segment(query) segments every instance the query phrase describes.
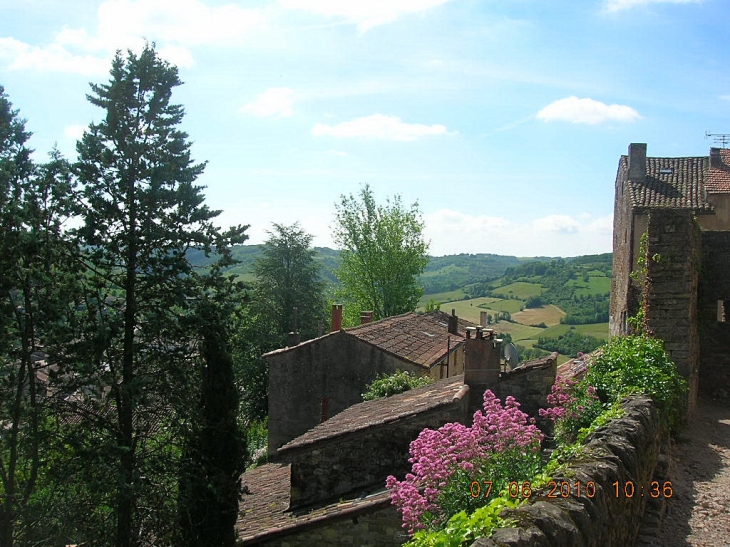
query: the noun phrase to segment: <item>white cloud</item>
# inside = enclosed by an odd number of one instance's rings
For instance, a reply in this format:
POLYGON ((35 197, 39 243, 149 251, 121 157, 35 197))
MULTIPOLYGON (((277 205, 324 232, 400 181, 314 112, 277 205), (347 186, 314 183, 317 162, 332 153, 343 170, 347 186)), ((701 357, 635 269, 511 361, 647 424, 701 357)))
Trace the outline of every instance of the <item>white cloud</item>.
POLYGON ((67 72, 89 75, 94 75, 108 72, 109 64, 108 59, 101 59, 92 55, 77 55, 70 52, 57 43, 44 47, 32 46, 12 38, 0 38, 0 58, 8 62, 8 68, 12 70, 29 70, 67 72))
POLYGON ((81 125, 71 125, 64 128, 64 135, 70 139, 77 141, 81 139, 85 131, 87 130, 87 126, 81 125))
POLYGON ((678 4, 701 3, 703 0, 606 0, 605 5, 606 12, 615 12, 644 5, 665 3, 678 4))
POLYGON ((402 122, 399 117, 376 114, 370 116, 362 117, 332 126, 316 122, 311 131, 312 136, 328 136, 352 138, 357 137, 402 141, 412 141, 426 136, 447 135, 451 134, 444 125, 411 124, 402 122))
POLYGON ((292 115, 292 110, 294 95, 294 91, 289 88, 271 88, 262 93, 253 101, 245 105, 238 110, 241 112, 251 114, 260 117, 269 117, 273 116, 288 117, 292 115))
POLYGON ((572 96, 551 103, 538 112, 536 118, 546 122, 555 121, 566 121, 574 123, 580 123, 595 124, 608 121, 633 122, 641 117, 635 109, 625 105, 613 104, 609 105, 589 98, 580 98, 572 96))
POLYGON ((255 27, 263 25, 263 11, 256 9, 246 9, 232 3, 214 7, 209 6, 199 0, 108 0, 100 4, 97 14, 97 27, 95 32, 79 29, 64 28, 56 34, 52 43, 42 46, 29 45, 13 38, 0 38, 0 59, 5 59, 10 69, 28 69, 88 74, 108 73, 110 57, 117 49, 139 51, 147 40, 156 42, 161 57, 178 66, 185 67, 193 66, 193 56, 188 47, 194 45, 239 42, 255 27))
POLYGON ((445 3, 450 0, 369 0, 365 1, 343 0, 279 0, 279 4, 285 8, 309 11, 328 17, 342 18, 349 22, 357 25, 362 32, 379 25, 390 23, 401 17, 415 13, 422 12, 445 3))
POLYGON ((612 216, 596 217, 589 214, 570 215, 550 215, 537 219, 524 221, 484 215, 471 215, 447 209, 443 209, 424 215, 426 237, 431 241, 430 254, 435 256, 463 253, 491 253, 518 256, 572 256, 610 252, 612 244, 612 216))

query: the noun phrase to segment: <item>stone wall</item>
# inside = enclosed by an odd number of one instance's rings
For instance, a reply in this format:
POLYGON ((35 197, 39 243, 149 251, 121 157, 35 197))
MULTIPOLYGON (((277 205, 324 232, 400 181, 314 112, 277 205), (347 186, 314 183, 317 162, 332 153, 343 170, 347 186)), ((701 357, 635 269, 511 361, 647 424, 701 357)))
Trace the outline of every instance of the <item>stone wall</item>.
POLYGON ((402 519, 388 498, 384 503, 373 506, 370 510, 353 512, 323 521, 313 523, 309 526, 303 526, 293 535, 288 535, 256 543, 259 547, 340 547, 344 545, 367 547, 399 547, 408 540, 408 534, 402 527, 402 519))
POLYGON ((269 411, 268 450, 270 459, 275 460, 277 449, 321 422, 323 417, 328 418, 361 401, 364 389, 378 374, 406 370, 420 375, 422 367, 402 360, 348 335, 341 330, 294 347, 269 353, 265 357, 269 365, 269 411))
POLYGON ((514 369, 500 374, 500 380, 495 393, 503 402, 507 396, 512 395, 520 404, 521 410, 533 417, 537 417, 539 408, 547 408, 547 397, 555 381, 557 370, 557 352, 547 357, 530 361, 520 365, 514 369))
POLYGON ((700 229, 691 211, 656 209, 650 212, 648 222, 647 255, 645 293, 645 324, 648 331, 665 342, 666 351, 677 366, 679 372, 688 381, 688 408, 691 413, 695 403, 699 376, 699 342, 697 298, 700 266, 700 229))
POLYGON ((699 311, 701 346, 700 353, 700 388, 713 394, 721 390, 730 393, 730 323, 730 232, 702 232, 702 276, 699 289, 699 311), (724 322, 722 316, 723 306, 725 313, 724 322))
POLYGON ((495 531, 491 537, 477 540, 471 547, 604 547, 608 546, 623 547, 633 544, 637 536, 646 504, 651 497, 650 489, 661 450, 666 442, 667 434, 660 426, 657 412, 649 397, 635 396, 624 400, 625 417, 613 421, 591 435, 588 439, 584 461, 569 465, 560 476, 554 478, 558 484, 565 482, 571 487, 567 498, 547 499, 548 490, 532 496, 527 504, 515 510, 508 511, 505 516, 518 519, 520 525, 515 528, 503 528, 495 531), (595 496, 587 497, 585 487, 590 481, 596 485, 595 496), (624 493, 625 485, 634 484, 635 494, 630 498, 624 493), (576 495, 578 480, 581 485, 581 495, 576 495), (619 491, 617 496, 614 483, 618 483, 619 491))
POLYGON ((626 177, 626 164, 620 160, 615 185, 613 240, 613 274, 611 280, 611 290, 609 328, 611 335, 624 334, 629 305, 631 281, 630 276, 632 267, 634 228, 629 193, 625 183, 626 177))
POLYGON ((464 389, 450 401, 429 410, 400 418, 394 421, 341 435, 298 448, 285 448, 280 451, 280 457, 287 462, 291 462, 291 507, 330 501, 348 493, 383 489, 388 474, 403 477, 412 468, 408 462, 410 442, 417 438, 420 432, 426 428, 436 429, 449 422, 465 422, 467 415, 468 390, 464 389))

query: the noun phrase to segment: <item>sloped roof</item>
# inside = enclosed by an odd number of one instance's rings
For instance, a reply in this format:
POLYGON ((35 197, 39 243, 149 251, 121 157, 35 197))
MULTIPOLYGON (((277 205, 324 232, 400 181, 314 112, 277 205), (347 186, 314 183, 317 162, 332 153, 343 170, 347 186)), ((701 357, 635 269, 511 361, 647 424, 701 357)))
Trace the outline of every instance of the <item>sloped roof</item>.
POLYGON ((290 534, 295 530, 299 532, 309 527, 315 527, 327 520, 352 517, 363 512, 368 512, 390 505, 390 493, 382 488, 373 493, 354 499, 344 500, 325 506, 299 513, 289 511, 291 481, 290 464, 267 464, 242 474, 242 485, 248 493, 243 495, 239 507, 239 516, 235 525, 242 545, 255 544, 262 540, 290 534))
POLYGON ((719 163, 711 165, 709 173, 705 182, 706 189, 708 193, 730 193, 730 149, 715 149, 710 152, 717 152, 719 163))
MULTIPOLYGON (((694 210, 700 212, 710 212, 713 208, 706 198, 705 181, 709 167, 709 157, 690 157, 668 158, 646 157, 646 180, 629 180, 628 185, 632 207, 636 209, 662 208, 694 210)), ((628 157, 624 155, 621 159, 620 168, 625 177, 628 172, 628 157)))
POLYGON ((353 405, 323 422, 281 447, 279 452, 303 447, 320 441, 327 440, 377 425, 381 425, 452 403, 463 398, 469 388, 464 383, 464 374, 447 379, 439 380, 429 385, 413 389, 403 393, 353 405))
POLYGON ((406 360, 416 363, 425 367, 430 367, 444 359, 449 350, 453 351, 456 345, 464 341, 466 336, 466 327, 475 326, 471 322, 459 319, 458 323, 457 334, 449 334, 448 329, 449 315, 441 311, 433 311, 425 314, 419 314, 411 312, 363 325, 346 329, 347 333, 365 342, 406 360))
POLYGON ((283 348, 267 353, 264 357, 293 351, 304 345, 314 343, 323 338, 343 334, 348 335, 407 361, 429 368, 444 360, 448 353, 453 351, 466 339, 466 328, 477 326, 470 322, 459 318, 457 322, 457 334, 448 333, 448 314, 437 310, 423 314, 411 312, 327 334, 321 337, 306 341, 298 346, 283 348))

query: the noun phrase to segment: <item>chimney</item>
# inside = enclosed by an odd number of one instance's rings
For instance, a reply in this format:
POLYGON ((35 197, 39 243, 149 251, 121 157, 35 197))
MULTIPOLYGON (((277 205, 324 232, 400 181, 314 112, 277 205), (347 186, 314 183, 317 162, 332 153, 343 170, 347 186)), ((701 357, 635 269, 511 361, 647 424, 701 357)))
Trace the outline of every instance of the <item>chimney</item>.
POLYGON ((287 333, 287 347, 291 347, 299 345, 301 338, 300 334, 297 330, 292 332, 287 333))
POLYGON ((452 313, 448 320, 448 333, 456 335, 458 332, 458 318, 455 313, 455 309, 452 309, 452 313))
POLYGON ((361 323, 362 325, 372 323, 373 320, 373 316, 374 312, 372 311, 362 311, 361 314, 361 323))
POLYGON ((486 327, 487 325, 487 311, 480 311, 480 324, 482 327, 486 327))
POLYGON ((335 332, 341 330, 342 326, 342 304, 333 304, 332 307, 331 332, 335 332))
POLYGON ((628 150, 628 179, 632 181, 641 182, 645 181, 647 173, 646 170, 646 159, 647 143, 630 143, 628 150))
POLYGON ((710 148, 710 167, 713 168, 718 169, 723 167, 723 163, 721 155, 721 148, 710 148))
POLYGON ((465 352, 464 381, 470 388, 469 412, 472 413, 482 405, 484 392, 488 389, 495 391, 499 382, 501 341, 495 338, 493 330, 480 327, 468 327, 465 352))

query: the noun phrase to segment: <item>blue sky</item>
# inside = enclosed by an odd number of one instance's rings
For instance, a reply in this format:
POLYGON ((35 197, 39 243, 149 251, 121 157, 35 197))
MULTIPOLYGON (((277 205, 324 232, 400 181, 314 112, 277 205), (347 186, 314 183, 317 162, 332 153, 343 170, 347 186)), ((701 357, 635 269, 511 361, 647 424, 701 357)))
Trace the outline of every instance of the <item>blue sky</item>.
POLYGON ((631 142, 646 142, 651 156, 707 155, 712 142, 704 134, 730 132, 730 7, 725 0, 246 0, 0 0, 0 83, 27 124, 38 161, 55 145, 71 160, 83 127, 102 116, 86 99, 90 82, 105 83, 115 49, 140 50, 145 39, 155 41, 162 56, 178 66, 183 84, 172 97, 186 109, 183 127, 190 135, 196 160, 209 162, 201 179, 210 207, 223 210, 219 224, 250 224, 250 243, 262 243, 272 222, 290 224, 297 221, 314 236, 314 245, 330 246, 335 201, 369 183, 379 201, 398 193, 406 204, 419 200, 432 254, 491 253, 525 256, 569 256, 610 251, 614 184, 618 159, 631 142))

